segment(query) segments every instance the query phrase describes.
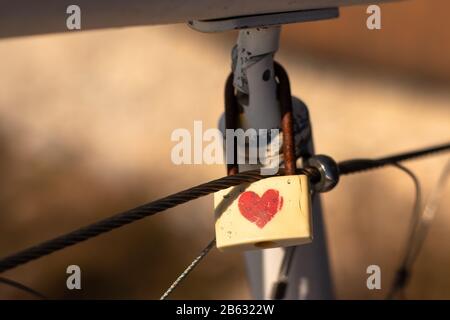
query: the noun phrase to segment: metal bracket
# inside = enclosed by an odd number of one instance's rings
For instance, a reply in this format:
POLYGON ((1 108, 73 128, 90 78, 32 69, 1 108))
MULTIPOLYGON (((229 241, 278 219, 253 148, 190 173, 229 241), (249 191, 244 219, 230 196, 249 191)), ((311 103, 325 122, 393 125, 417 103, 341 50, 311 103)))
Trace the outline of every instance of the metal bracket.
POLYGON ((324 9, 317 9, 286 12, 256 15, 233 17, 220 19, 204 20, 197 20, 189 21, 188 25, 195 30, 208 33, 242 29, 263 27, 293 23, 314 21, 335 18, 339 17, 339 8, 326 8, 324 9))

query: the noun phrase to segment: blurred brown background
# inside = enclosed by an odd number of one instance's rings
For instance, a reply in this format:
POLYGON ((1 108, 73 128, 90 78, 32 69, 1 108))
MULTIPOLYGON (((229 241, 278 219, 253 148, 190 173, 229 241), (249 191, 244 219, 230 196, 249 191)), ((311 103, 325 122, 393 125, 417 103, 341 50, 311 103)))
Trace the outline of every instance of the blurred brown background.
MULTIPOLYGON (((223 108, 222 94, 224 81, 229 71, 229 55, 236 34, 211 35, 199 34, 182 25, 175 26, 145 27, 1 40, 0 48, 0 257, 120 211, 224 174, 222 166, 174 166, 170 160, 170 133, 177 128, 193 129, 193 120, 204 120, 204 127, 215 127, 223 108)), ((413 0, 382 6, 382 31, 367 31, 365 6, 342 9, 339 20, 293 25, 285 28, 278 59, 290 73, 293 92, 308 104, 312 116, 317 151, 341 160, 354 157, 375 157, 448 141, 450 137, 450 20, 446 17, 450 4, 444 0, 413 0)), ((8 272, 4 274, 57 298, 123 298, 156 299, 213 236, 212 198, 207 197, 123 228, 8 272), (82 269, 82 292, 68 291, 65 286, 66 266, 77 263, 82 269)), ((331 262, 337 297, 361 299, 384 297, 404 247, 413 198, 413 187, 409 179, 394 169, 389 169, 343 178, 337 189, 323 196, 331 262), (367 291, 365 269, 371 263, 382 267, 382 291, 367 291)), ((450 197, 445 196, 416 265, 406 297, 413 299, 429 298, 450 299, 450 232, 450 197)), ((202 298, 213 299, 250 298, 242 256, 214 251, 175 293, 174 298, 202 298)), ((424 194, 428 195, 448 157, 441 155, 408 163, 423 183, 424 194)), ((0 286, 0 299, 30 298, 11 288, 0 286)))

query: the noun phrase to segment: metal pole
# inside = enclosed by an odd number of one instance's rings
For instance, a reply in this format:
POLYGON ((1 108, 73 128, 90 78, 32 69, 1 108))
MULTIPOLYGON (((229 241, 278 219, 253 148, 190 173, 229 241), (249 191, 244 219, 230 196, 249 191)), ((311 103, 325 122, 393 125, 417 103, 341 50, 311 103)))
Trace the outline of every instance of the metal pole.
POLYGON ((140 25, 153 25, 162 24, 185 23, 191 20, 205 20, 253 15, 335 7, 346 5, 365 3, 374 3, 393 0, 256 0, 241 0, 237 1, 223 0, 82 0, 74 1, 70 0, 0 0, 0 38, 57 32, 67 32, 66 21, 68 15, 65 10, 71 5, 77 5, 81 10, 81 31, 102 28, 109 28, 140 25))
MULTIPOLYGON (((242 112, 240 116, 240 126, 244 129, 271 129, 280 127, 280 109, 276 94, 277 86, 274 75, 274 64, 273 57, 279 45, 280 26, 263 28, 247 29, 240 31, 236 47, 233 50, 233 61, 234 85, 238 93, 239 102, 242 107, 242 112)), ((333 297, 332 293, 324 229, 320 204, 320 200, 317 196, 314 200, 313 216, 314 228, 314 239, 312 244, 295 247, 292 263, 288 277, 287 299, 329 299, 333 297)), ((274 284, 278 279, 279 272, 285 249, 278 248, 246 252, 245 256, 252 296, 257 299, 270 299, 274 284)), ((304 156, 313 154, 313 149, 307 109, 299 100, 294 99, 294 118, 301 126, 300 137, 305 136, 297 141, 302 144, 298 149, 305 150, 304 156)), ((258 165, 247 165, 239 165, 239 171, 243 171, 258 168, 258 165)))

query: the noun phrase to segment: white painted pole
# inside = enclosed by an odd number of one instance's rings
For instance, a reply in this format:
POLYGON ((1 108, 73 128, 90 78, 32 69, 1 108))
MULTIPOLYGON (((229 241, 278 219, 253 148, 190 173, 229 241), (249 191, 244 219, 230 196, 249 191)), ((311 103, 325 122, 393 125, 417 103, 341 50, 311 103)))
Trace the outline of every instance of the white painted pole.
MULTIPOLYGON (((240 118, 242 128, 269 129, 280 127, 280 109, 276 94, 276 83, 274 77, 274 66, 273 57, 279 46, 280 27, 265 28, 247 29, 240 31, 237 45, 234 50, 234 83, 237 90, 248 95, 248 101, 241 101, 243 108, 243 113, 240 118), (262 75, 268 72, 272 75, 268 78, 262 75)), ((296 247, 291 271, 288 277, 288 287, 285 299, 329 299, 333 298, 325 235, 319 196, 314 198, 313 217, 314 238, 313 243, 296 247)), ((284 254, 284 248, 249 251, 245 253, 245 257, 252 296, 257 299, 270 299, 274 285, 278 278, 281 264, 284 254)), ((294 119, 300 119, 309 124, 307 108, 298 100, 294 98, 293 103, 294 119)), ((238 170, 243 171, 258 168, 258 165, 240 165, 238 170)), ((312 138, 303 147, 313 154, 312 138)), ((304 129, 310 130, 310 127, 304 129)))
POLYGON ((67 32, 66 21, 68 15, 66 11, 70 5, 78 5, 81 10, 81 31, 102 28, 111 28, 128 26, 184 23, 190 20, 199 20, 225 18, 241 16, 324 8, 335 7, 354 4, 375 3, 392 0, 258 0, 111 0, 0 0, 0 38, 7 37, 59 32, 67 32))

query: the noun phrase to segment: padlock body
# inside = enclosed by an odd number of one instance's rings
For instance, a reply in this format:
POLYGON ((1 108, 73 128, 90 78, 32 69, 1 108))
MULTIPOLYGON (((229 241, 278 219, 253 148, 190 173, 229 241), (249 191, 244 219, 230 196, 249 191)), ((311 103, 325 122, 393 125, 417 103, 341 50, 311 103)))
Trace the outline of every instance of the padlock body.
POLYGON ((296 175, 294 176, 280 176, 268 178, 252 183, 244 184, 216 192, 214 196, 216 244, 219 250, 249 250, 292 246, 312 242, 311 196, 308 177, 304 175, 296 175))

